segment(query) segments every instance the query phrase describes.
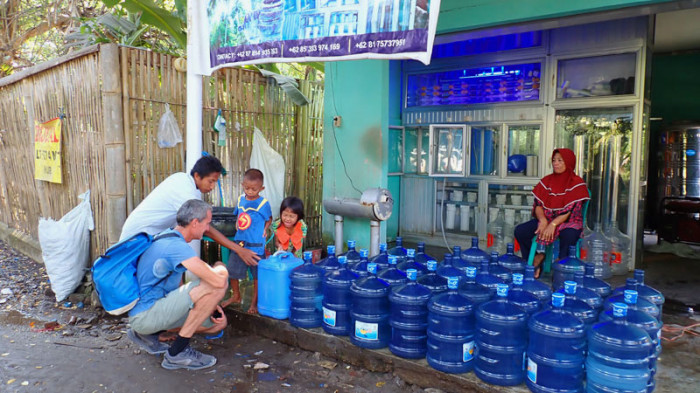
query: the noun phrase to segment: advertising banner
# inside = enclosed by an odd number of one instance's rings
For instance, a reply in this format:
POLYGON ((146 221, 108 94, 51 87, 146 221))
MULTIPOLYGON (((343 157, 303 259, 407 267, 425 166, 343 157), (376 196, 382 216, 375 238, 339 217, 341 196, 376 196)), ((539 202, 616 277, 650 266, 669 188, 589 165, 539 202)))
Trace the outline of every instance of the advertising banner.
POLYGON ((35 179, 59 184, 62 183, 61 156, 61 122, 60 117, 47 122, 35 125, 35 139, 34 143, 35 151, 35 179))
POLYGON ((328 61, 358 59, 413 59, 429 64, 441 0, 212 0, 199 2, 199 8, 192 19, 199 34, 202 48, 208 48, 208 54, 203 53, 199 64, 194 64, 197 73, 207 75, 220 67, 248 64, 282 62, 328 61))

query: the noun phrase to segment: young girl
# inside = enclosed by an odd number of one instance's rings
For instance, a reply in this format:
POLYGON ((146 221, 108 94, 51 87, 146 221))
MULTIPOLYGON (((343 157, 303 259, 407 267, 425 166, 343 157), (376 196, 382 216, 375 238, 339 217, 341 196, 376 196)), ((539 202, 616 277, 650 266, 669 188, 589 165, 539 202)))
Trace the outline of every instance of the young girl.
POLYGON ((276 250, 287 251, 292 252, 298 258, 302 257, 303 242, 307 233, 307 227, 303 220, 304 216, 304 208, 303 203, 298 197, 290 196, 283 200, 280 207, 280 218, 276 220, 272 223, 272 232, 274 233, 276 250))

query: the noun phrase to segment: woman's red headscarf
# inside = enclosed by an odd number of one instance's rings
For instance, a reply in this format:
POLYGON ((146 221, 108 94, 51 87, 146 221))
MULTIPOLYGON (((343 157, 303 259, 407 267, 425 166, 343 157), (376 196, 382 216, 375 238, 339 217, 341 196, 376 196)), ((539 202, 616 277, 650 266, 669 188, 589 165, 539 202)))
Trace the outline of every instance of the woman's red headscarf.
POLYGON ((537 185, 533 191, 534 196, 539 200, 546 209, 555 210, 561 210, 576 202, 590 199, 590 197, 587 186, 583 179, 574 173, 576 162, 576 157, 572 150, 562 148, 553 150, 552 159, 555 154, 559 153, 563 159, 566 167, 565 171, 559 174, 553 173, 543 178, 537 185))

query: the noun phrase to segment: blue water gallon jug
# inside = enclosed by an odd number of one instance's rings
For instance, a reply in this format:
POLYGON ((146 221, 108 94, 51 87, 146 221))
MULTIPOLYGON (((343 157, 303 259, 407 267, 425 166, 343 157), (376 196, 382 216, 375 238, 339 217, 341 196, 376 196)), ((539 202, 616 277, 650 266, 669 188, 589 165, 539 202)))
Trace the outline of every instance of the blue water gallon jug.
POLYGON ((324 274, 323 269, 317 267, 312 264, 312 253, 308 251, 303 253, 304 264, 293 269, 290 274, 290 323, 294 326, 304 328, 312 328, 321 326, 323 317, 322 310, 322 285, 324 274))
POLYGON ((462 255, 462 251, 460 246, 455 246, 453 247, 452 258, 452 265, 456 268, 462 271, 464 275, 466 267, 471 266, 464 261, 463 262, 461 255, 462 255))
POLYGON ((377 266, 377 272, 381 271, 387 268, 389 263, 388 262, 387 243, 380 243, 379 254, 376 255, 370 258, 369 261, 371 263, 375 263, 377 266))
POLYGON ((541 309, 541 300, 531 293, 526 291, 522 288, 524 280, 524 276, 519 273, 515 273, 512 275, 513 279, 512 286, 508 293, 508 300, 514 304, 520 307, 528 313, 529 316, 533 314, 541 309))
POLYGON ((495 294, 497 289, 498 284, 505 284, 505 281, 501 278, 490 274, 489 269, 490 269, 490 265, 488 261, 482 261, 480 270, 476 277, 476 283, 484 286, 490 289, 493 295, 495 294))
POLYGON ((403 246, 403 240, 401 236, 397 236, 395 242, 395 246, 391 248, 387 251, 389 255, 394 255, 402 258, 407 255, 407 251, 403 246))
POLYGON ((289 274, 295 268, 303 264, 302 260, 295 257, 291 252, 281 252, 259 261, 258 268, 258 312, 262 315, 278 319, 285 319, 289 317, 290 311, 290 279, 289 274))
POLYGON ((502 279, 504 283, 511 284, 512 278, 510 270, 504 267, 499 264, 499 255, 497 251, 492 251, 491 254, 489 264, 489 274, 493 275, 502 279))
MULTIPOLYGON (((632 305, 633 304, 628 305, 628 308, 632 308, 641 311, 645 312, 660 321, 661 316, 658 308, 655 304, 640 296, 637 300, 636 304, 632 305)), ((625 303, 624 296, 624 292, 620 292, 620 288, 616 288, 611 296, 606 299, 604 303, 604 309, 608 310, 612 309, 613 304, 617 302, 621 303, 625 303)), ((637 281, 633 278, 627 278, 623 291, 628 289, 639 292, 637 281)))
POLYGON ((407 251, 406 259, 402 262, 397 265, 397 269, 405 275, 408 269, 415 269, 417 272, 417 276, 420 277, 427 273, 427 267, 415 261, 415 249, 410 249, 410 247, 407 251))
MULTIPOLYGON (((588 329, 598 318, 599 311, 579 298, 573 295, 577 289, 577 283, 569 280, 568 285, 565 285, 563 292, 557 292, 564 294, 567 300, 563 307, 567 311, 571 313, 582 320, 588 329)), ((553 304, 549 303, 546 308, 551 308, 553 304)))
POLYGON ((353 281, 350 289, 352 300, 351 316, 352 324, 352 331, 350 337, 352 343, 363 348, 376 349, 383 348, 387 346, 391 336, 391 328, 389 324, 389 306, 388 295, 390 288, 389 284, 376 276, 376 264, 370 262, 368 266, 369 276, 353 281))
POLYGON ((475 267, 469 267, 466 272, 466 276, 458 286, 458 293, 471 301, 477 306, 492 299, 495 294, 495 290, 492 291, 491 288, 486 287, 476 282, 477 271, 475 267))
POLYGON ((502 255, 498 258, 498 264, 504 268, 508 269, 512 273, 517 273, 524 274, 525 272, 526 261, 514 254, 514 247, 513 243, 508 243, 506 253, 502 255))
POLYGON ((549 304, 552 292, 550 286, 540 281, 534 277, 534 267, 529 265, 525 266, 525 271, 524 280, 522 288, 526 291, 531 293, 539 298, 542 305, 544 306, 549 304))
POLYGON ((327 274, 332 271, 340 268, 340 265, 337 259, 336 254, 336 247, 333 245, 327 245, 327 257, 319 261, 316 266, 324 270, 325 274, 327 274))
POLYGON ((634 272, 634 278, 636 281, 636 289, 626 285, 615 289, 612 294, 617 294, 622 292, 627 289, 636 290, 638 293, 640 298, 644 299, 656 305, 659 310, 659 319, 661 322, 662 316, 663 305, 665 301, 664 295, 659 291, 651 287, 644 284, 644 270, 640 269, 636 269, 634 272))
POLYGON ((340 254, 341 255, 346 256, 347 260, 347 265, 351 267, 360 261, 361 258, 359 253, 356 249, 356 240, 348 240, 347 245, 348 251, 344 253, 340 254))
POLYGON ((585 273, 583 281, 583 286, 593 291, 599 295, 603 300, 611 294, 611 287, 608 283, 601 279, 595 277, 595 265, 592 263, 585 263, 585 273))
POLYGON ((390 351, 399 357, 416 359, 425 357, 427 349, 426 345, 427 339, 426 331, 427 327, 427 303, 432 293, 429 289, 417 283, 417 270, 408 268, 407 273, 408 283, 392 288, 389 295, 390 309, 390 318, 389 323, 392 329, 389 347, 390 351))
POLYGON ((349 266, 348 268, 359 277, 367 277, 369 273, 368 274, 367 267, 369 262, 368 257, 369 250, 363 248, 359 250, 360 256, 360 261, 353 266, 349 266))
POLYGON ((438 275, 436 271, 437 269, 437 262, 434 260, 428 260, 427 265, 428 273, 417 279, 418 283, 430 289, 433 295, 439 294, 445 292, 447 289, 447 279, 438 275))
POLYGON ((533 314, 528 323, 529 331, 529 342, 527 356, 526 384, 531 391, 536 393, 567 392, 583 392, 583 384, 586 341, 585 324, 578 318, 562 308, 566 301, 564 295, 556 292, 552 297, 552 308, 533 314))
POLYGON ((594 324, 588 332, 588 352, 585 365, 587 376, 587 392, 637 392, 641 393, 647 391, 650 378, 650 359, 654 352, 654 347, 648 333, 642 329, 627 322, 626 318, 628 307, 623 303, 613 303, 613 320, 594 324))
POLYGON ((439 295, 433 296, 429 301, 428 305, 427 354, 426 358, 429 365, 439 371, 450 373, 463 373, 473 369, 475 344, 474 339, 474 314, 475 304, 458 294, 457 289, 459 281, 458 277, 449 277, 448 282, 448 291, 439 295))
POLYGON ((327 333, 335 335, 347 335, 351 334, 353 327, 350 315, 352 302, 350 289, 352 282, 359 277, 355 274, 347 269, 346 258, 347 257, 343 256, 338 259, 342 267, 325 276, 323 288, 323 298, 322 302, 323 310, 323 316, 322 327, 327 333))
POLYGON ((415 261, 421 264, 426 267, 427 267, 427 262, 430 260, 435 260, 435 258, 425 253, 425 242, 418 242, 415 257, 415 261))
MULTIPOLYGON (((655 349, 654 353, 650 359, 650 370, 651 374, 649 382, 647 386, 647 392, 652 392, 655 387, 655 376, 657 369, 657 361, 662 349, 661 342, 661 331, 662 323, 655 318, 644 312, 629 307, 636 304, 638 297, 637 292, 632 290, 625 290, 624 295, 625 304, 628 304, 627 317, 627 322, 644 330, 649 334, 655 349)), ((600 314, 599 321, 609 321, 613 319, 613 310, 609 310, 600 314)))
POLYGON ((462 252, 462 261, 471 266, 479 268, 482 261, 488 262, 490 258, 488 253, 480 249, 478 244, 479 242, 478 237, 472 237, 472 246, 462 252))
POLYGON ((576 298, 588 304, 598 312, 602 311, 603 299, 596 293, 586 288, 582 287, 583 275, 580 272, 575 274, 576 281, 564 281, 564 287, 556 292, 561 293, 568 298, 576 298))
POLYGON ((401 272, 397 267, 397 262, 399 257, 395 255, 389 255, 389 266, 377 274, 377 277, 388 283, 392 287, 404 284, 408 280, 405 273, 401 272))
POLYGON ((583 262, 576 257, 576 246, 570 246, 568 257, 555 262, 552 264, 553 274, 553 286, 554 290, 562 289, 565 281, 574 281, 574 273, 578 272, 585 273, 585 266, 583 262))
POLYGON ((527 324, 528 314, 522 309, 507 300, 508 292, 508 285, 503 283, 497 285, 497 299, 486 302, 480 305, 476 312, 476 332, 475 336, 476 348, 476 356, 474 368, 475 374, 484 381, 495 385, 506 386, 518 385, 524 381, 525 369, 524 365, 528 339, 528 331, 527 324))
POLYGON ((439 263, 437 270, 436 269, 437 274, 446 279, 450 277, 457 277, 461 280, 464 276, 464 272, 454 267, 452 263, 453 257, 451 253, 444 253, 444 259, 440 265, 439 263))

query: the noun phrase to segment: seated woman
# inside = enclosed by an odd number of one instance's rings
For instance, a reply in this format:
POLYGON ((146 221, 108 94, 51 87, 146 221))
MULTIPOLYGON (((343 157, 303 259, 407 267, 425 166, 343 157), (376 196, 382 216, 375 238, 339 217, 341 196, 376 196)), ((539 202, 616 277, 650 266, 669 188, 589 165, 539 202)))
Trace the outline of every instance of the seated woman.
MULTIPOLYGON (((583 220, 582 209, 583 205, 590 197, 587 186, 583 179, 574 173, 576 162, 575 154, 571 150, 562 148, 554 150, 551 160, 553 169, 553 173, 541 179, 533 191, 535 198, 533 209, 534 219, 519 225, 515 228, 514 235, 520 245, 523 258, 528 260, 533 242, 533 238, 537 235, 536 242, 544 246, 551 245, 558 237, 560 246, 559 254, 561 258, 567 256, 569 247, 576 244, 581 235, 583 228, 583 220)), ((533 263, 535 270, 535 277, 539 277, 541 270, 541 265, 545 257, 544 253, 536 253, 533 263)))

